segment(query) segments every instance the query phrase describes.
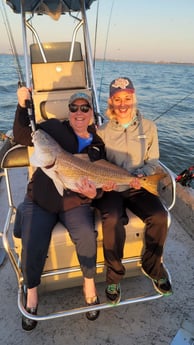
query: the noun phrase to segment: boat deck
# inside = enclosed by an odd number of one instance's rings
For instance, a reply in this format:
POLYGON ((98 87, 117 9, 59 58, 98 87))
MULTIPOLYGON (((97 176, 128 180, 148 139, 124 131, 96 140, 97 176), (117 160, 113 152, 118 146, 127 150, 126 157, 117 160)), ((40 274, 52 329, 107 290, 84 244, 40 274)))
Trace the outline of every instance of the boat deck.
MULTIPOLYGON (((194 324, 194 242, 177 221, 174 217, 172 223, 165 249, 165 262, 171 274, 174 292, 173 296, 160 298, 153 301, 114 307, 107 310, 102 310, 98 319, 93 322, 87 320, 84 314, 79 314, 74 316, 39 322, 36 329, 29 334, 21 329, 21 315, 17 306, 17 283, 15 274, 7 257, 0 269, 1 275, 0 284, 1 290, 0 345, 35 345, 59 345, 63 344, 80 345, 165 345, 170 345, 185 319, 194 324)), ((83 298, 81 288, 77 287, 48 293, 40 297, 39 313, 49 313, 57 310, 80 306, 80 302, 83 298)), ((153 289, 151 281, 142 275, 132 278, 122 280, 122 297, 139 296, 153 289)), ((14 182, 18 189, 14 191, 14 199, 19 200, 24 192, 24 186, 27 182, 27 174, 25 170, 14 171, 14 182)), ((0 223, 0 231, 2 231, 7 211, 7 200, 5 189, 4 179, 2 178, 0 184, 0 208, 1 212, 0 223)), ((101 302, 105 302, 105 283, 98 283, 97 288, 101 302)), ((1 239, 0 246, 2 247, 1 239)))

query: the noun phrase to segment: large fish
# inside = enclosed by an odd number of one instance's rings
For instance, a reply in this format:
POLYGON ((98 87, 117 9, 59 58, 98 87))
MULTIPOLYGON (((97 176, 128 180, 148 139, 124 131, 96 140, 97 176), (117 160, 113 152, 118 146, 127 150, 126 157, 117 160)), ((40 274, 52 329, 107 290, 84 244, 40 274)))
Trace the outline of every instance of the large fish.
MULTIPOLYGON (((133 178, 126 170, 104 160, 100 160, 95 162, 91 162, 87 159, 83 159, 82 155, 74 155, 63 150, 57 142, 47 133, 40 129, 33 133, 33 137, 32 139, 34 146, 34 151, 30 159, 31 164, 36 167, 40 167, 53 181, 59 193, 63 196, 63 190, 66 189, 76 190, 76 184, 82 177, 86 177, 95 184, 96 188, 100 188, 108 182, 113 182, 118 186, 123 186, 124 190, 128 189, 133 178)), ((141 186, 153 194, 158 195, 157 186, 160 179, 167 175, 163 173, 159 173, 154 175, 141 177, 139 179, 141 186)))

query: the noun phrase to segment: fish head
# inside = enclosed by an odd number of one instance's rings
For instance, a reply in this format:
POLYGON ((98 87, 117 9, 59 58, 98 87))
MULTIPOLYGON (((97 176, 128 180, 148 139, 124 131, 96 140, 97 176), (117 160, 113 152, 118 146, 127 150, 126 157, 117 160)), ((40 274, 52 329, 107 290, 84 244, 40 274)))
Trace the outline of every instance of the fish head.
POLYGON ((34 145, 34 151, 31 157, 30 158, 30 162, 33 166, 40 167, 46 167, 52 165, 55 161, 58 150, 59 150, 58 147, 60 147, 57 143, 49 134, 44 131, 40 129, 39 129, 32 134, 32 141, 34 145))

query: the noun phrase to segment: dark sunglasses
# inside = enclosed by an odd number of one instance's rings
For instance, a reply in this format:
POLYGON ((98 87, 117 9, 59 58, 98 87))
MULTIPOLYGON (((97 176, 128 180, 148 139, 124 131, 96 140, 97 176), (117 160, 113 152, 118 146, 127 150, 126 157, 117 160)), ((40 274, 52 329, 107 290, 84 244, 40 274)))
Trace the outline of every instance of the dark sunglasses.
POLYGON ((70 112, 74 113, 78 111, 79 108, 81 111, 81 112, 86 113, 91 109, 90 105, 88 104, 77 105, 75 104, 69 104, 69 108, 70 112))

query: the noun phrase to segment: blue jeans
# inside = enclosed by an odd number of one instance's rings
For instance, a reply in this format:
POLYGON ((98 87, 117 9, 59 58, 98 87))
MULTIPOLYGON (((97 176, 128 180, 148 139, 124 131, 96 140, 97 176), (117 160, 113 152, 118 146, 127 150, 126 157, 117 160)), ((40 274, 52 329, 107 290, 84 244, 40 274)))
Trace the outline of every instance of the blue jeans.
POLYGON ((58 221, 66 227, 75 246, 81 269, 84 277, 89 278, 94 278, 96 270, 96 253, 97 249, 96 240, 97 234, 94 227, 94 223, 93 212, 90 205, 86 204, 67 211, 63 211, 58 213, 51 213, 43 209, 26 197, 23 203, 19 205, 15 224, 14 234, 19 238, 18 230, 20 225, 21 229, 22 249, 22 269, 25 285, 29 288, 37 287, 40 283, 41 277, 47 255, 52 232, 54 227, 58 221))

